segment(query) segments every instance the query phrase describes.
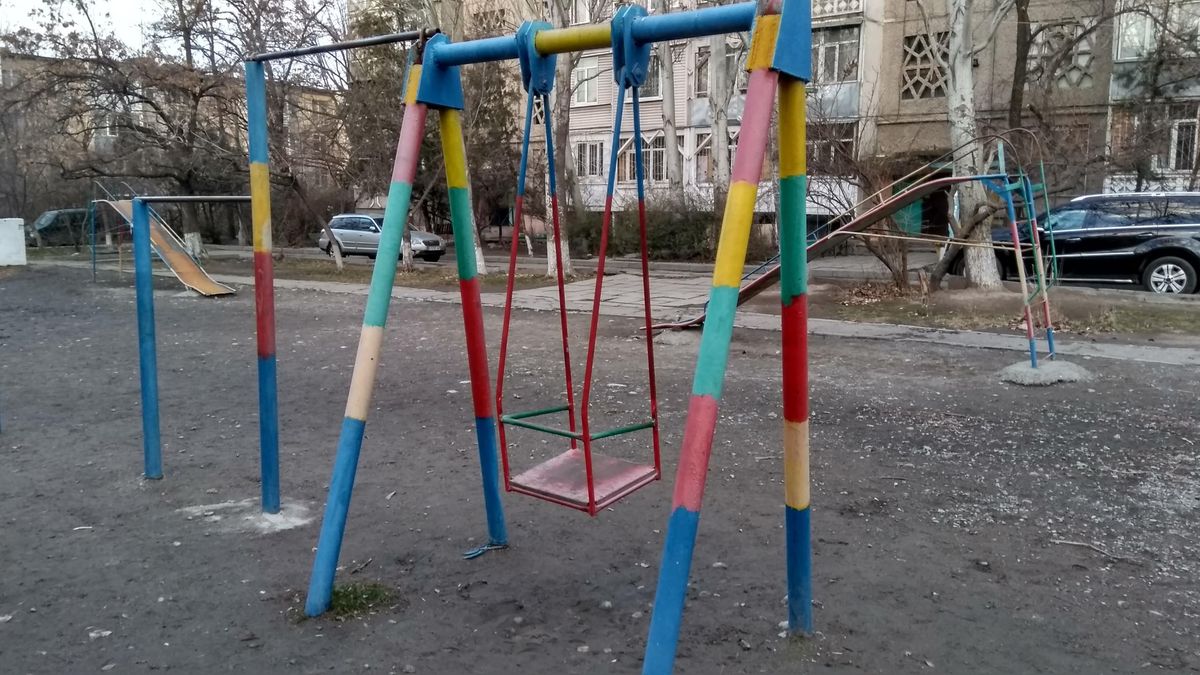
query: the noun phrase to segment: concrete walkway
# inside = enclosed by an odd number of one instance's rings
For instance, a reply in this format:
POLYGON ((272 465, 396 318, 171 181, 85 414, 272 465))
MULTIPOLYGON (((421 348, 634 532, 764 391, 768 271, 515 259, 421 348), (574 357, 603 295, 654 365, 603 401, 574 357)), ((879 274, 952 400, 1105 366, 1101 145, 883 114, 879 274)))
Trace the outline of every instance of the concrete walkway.
MULTIPOLYGON (((930 343, 968 348, 990 349, 1027 353, 1027 342, 1021 335, 810 318, 810 334, 814 336, 930 343)), ((1200 366, 1200 349, 1072 341, 1068 336, 1058 336, 1058 350, 1062 355, 1085 358, 1104 358, 1173 365, 1200 366)), ((674 321, 696 315, 707 299, 710 280, 706 277, 674 275, 652 276, 652 316, 657 321, 674 321)), ((602 313, 607 316, 642 318, 641 275, 616 274, 605 278, 602 313)), ((368 285, 339 282, 275 279, 275 288, 359 295, 367 296, 368 285)), ((553 311, 558 307, 556 286, 514 291, 514 307, 522 310, 553 311)), ((456 303, 460 301, 459 292, 396 286, 391 297, 400 301, 456 303)), ((594 291, 594 279, 566 285, 567 310, 574 313, 590 313, 594 291)), ((735 326, 745 329, 779 331, 780 316, 740 310, 735 318, 735 326)), ((254 279, 250 276, 212 275, 218 282, 253 288, 254 279)), ((50 265, 90 269, 90 263, 81 261, 30 260, 31 265, 50 265)), ((504 293, 483 293, 480 300, 485 307, 503 308, 504 293)), ((171 277, 169 270, 156 270, 155 275, 171 277)))

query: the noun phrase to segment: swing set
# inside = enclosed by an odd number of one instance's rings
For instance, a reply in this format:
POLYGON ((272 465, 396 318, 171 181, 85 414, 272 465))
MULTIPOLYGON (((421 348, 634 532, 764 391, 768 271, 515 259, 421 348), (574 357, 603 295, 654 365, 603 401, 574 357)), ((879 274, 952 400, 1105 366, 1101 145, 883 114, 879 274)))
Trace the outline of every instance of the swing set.
MULTIPOLYGON (((438 116, 455 241, 471 242, 474 230, 461 116, 464 101, 459 66, 517 59, 527 97, 515 205, 515 222, 522 223, 534 105, 539 98, 548 112, 558 54, 611 47, 617 91, 607 188, 583 376, 578 400, 572 371, 562 263, 562 247, 551 123, 545 129, 554 253, 558 259, 559 334, 564 364, 566 403, 529 411, 504 413, 518 236, 514 232, 495 387, 493 398, 474 250, 468 244, 455 247, 488 533, 487 543, 463 555, 469 559, 508 545, 500 488, 531 496, 593 515, 661 477, 660 436, 653 349, 642 143, 634 142, 642 271, 649 414, 636 423, 607 428, 590 415, 598 331, 620 135, 628 91, 635 140, 641 138, 639 90, 648 74, 652 43, 750 31, 748 86, 714 268, 713 281, 688 410, 643 672, 665 674, 672 670, 744 262, 777 97, 779 126, 779 214, 781 249, 785 505, 789 624, 793 633, 812 633, 811 548, 809 529, 805 175, 805 87, 810 75, 811 8, 808 0, 764 0, 649 16, 640 5, 619 6, 610 22, 557 29, 544 22, 527 22, 513 35, 454 43, 444 34, 409 33, 418 44, 405 87, 404 111, 379 248, 379 260, 396 260, 408 213, 425 122, 430 109, 438 116), (507 430, 516 427, 567 439, 567 450, 550 459, 513 475, 507 430), (597 441, 649 430, 651 455, 639 463, 596 451, 597 441), (566 413, 566 429, 543 423, 540 417, 566 413)), ((396 271, 394 264, 374 267, 305 608, 307 615, 319 616, 329 607, 396 271)), ((251 136, 251 176, 255 205, 256 263, 270 248, 266 178, 264 133, 251 136)), ((251 106, 256 128, 266 125, 261 113, 261 62, 277 55, 264 55, 247 62, 248 88, 260 103, 251 106)))

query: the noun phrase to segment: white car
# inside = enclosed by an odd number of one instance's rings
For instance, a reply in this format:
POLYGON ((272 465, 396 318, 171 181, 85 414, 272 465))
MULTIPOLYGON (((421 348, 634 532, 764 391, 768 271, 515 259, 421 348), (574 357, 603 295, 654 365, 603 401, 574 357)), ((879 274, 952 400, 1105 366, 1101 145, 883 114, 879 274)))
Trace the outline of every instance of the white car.
MULTIPOLYGON (((378 252, 380 236, 383 226, 383 217, 357 214, 341 214, 332 218, 328 228, 333 231, 337 246, 343 255, 360 254, 375 258, 378 252)), ((435 234, 416 230, 409 227, 409 236, 414 256, 432 262, 438 261, 445 252, 445 242, 435 234)), ((333 255, 332 246, 324 229, 318 241, 318 248, 328 254, 333 255)))

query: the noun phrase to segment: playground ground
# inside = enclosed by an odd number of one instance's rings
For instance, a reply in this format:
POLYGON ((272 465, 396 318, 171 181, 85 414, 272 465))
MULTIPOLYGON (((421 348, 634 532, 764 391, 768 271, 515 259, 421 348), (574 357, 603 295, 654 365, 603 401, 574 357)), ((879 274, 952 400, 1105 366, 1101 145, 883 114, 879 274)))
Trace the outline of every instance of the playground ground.
MULTIPOLYGON (((248 287, 231 299, 202 300, 161 279, 156 292, 166 480, 142 482, 134 294, 129 281, 92 284, 85 269, 0 270, 0 506, 0 565, 0 664, 12 673, 150 672, 632 673, 642 656, 670 495, 670 484, 647 487, 596 519, 516 495, 505 498, 512 548, 466 563, 458 557, 484 533, 460 312, 452 303, 394 303, 338 578, 390 588, 393 600, 355 619, 299 617, 361 320, 363 296, 283 289, 277 293, 284 519, 244 521, 222 505, 258 496, 253 297, 248 287)), ((995 373, 1021 354, 932 344, 814 337, 812 343, 814 583, 818 635, 806 642, 779 636, 784 612, 778 332, 741 330, 735 335, 679 650, 679 673, 1069 673, 1197 672, 1200 668, 1200 436, 1195 369, 1147 362, 1076 358, 1099 378, 1043 390, 1000 385, 995 373)), ((515 315, 512 405, 542 407, 560 388, 553 315, 520 311, 515 315)), ((645 393, 635 321, 603 320, 596 414, 624 418, 645 393)), ((657 349, 665 473, 672 480, 696 345, 686 338, 657 349)), ((541 437, 522 436, 519 460, 544 452, 541 437)), ((497 344, 500 312, 488 309, 489 342, 497 344)))

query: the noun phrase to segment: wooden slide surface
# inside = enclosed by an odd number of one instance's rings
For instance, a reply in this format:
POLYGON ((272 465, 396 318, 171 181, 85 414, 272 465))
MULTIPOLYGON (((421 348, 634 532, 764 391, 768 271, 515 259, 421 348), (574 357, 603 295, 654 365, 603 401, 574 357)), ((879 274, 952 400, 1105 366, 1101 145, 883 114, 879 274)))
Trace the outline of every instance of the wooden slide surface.
MULTIPOLYGON (((1005 176, 971 176, 967 177, 950 177, 931 180, 911 187, 875 205, 858 217, 809 244, 807 249, 810 260, 842 240, 871 226, 881 220, 941 189, 958 184, 979 180, 983 178, 1003 179, 1005 176)), ((777 264, 740 288, 738 299, 739 306, 778 282, 781 266, 777 264)), ((706 314, 702 313, 697 316, 680 322, 654 325, 655 329, 680 329, 697 327, 703 324, 706 314)))
MULTIPOLYGON (((195 261, 187 252, 174 234, 168 230, 158 217, 152 214, 150 220, 151 243, 154 250, 172 272, 187 288, 207 297, 214 297, 235 294, 235 290, 213 280, 195 261)), ((118 213, 132 226, 132 202, 128 200, 98 200, 109 206, 118 213)))

